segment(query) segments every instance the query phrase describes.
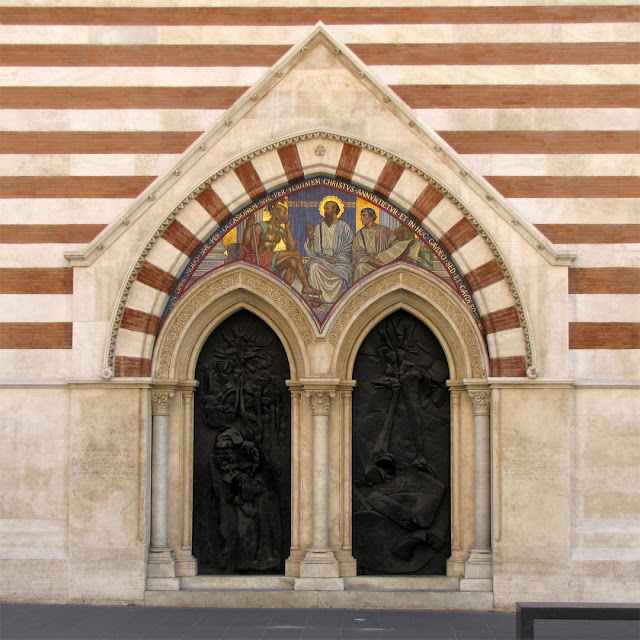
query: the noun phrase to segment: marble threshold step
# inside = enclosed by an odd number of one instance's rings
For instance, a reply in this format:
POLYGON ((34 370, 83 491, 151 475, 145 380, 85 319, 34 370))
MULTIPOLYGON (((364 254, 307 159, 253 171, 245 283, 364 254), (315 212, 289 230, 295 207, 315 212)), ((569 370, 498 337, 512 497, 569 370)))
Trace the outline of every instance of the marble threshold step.
POLYGON ((395 609, 491 610, 493 606, 493 593, 486 591, 459 591, 459 578, 443 577, 377 577, 361 576, 344 579, 344 591, 294 591, 294 578, 279 576, 196 576, 181 578, 181 589, 173 591, 145 591, 145 602, 146 606, 257 608, 339 608, 343 609, 362 608, 395 609))

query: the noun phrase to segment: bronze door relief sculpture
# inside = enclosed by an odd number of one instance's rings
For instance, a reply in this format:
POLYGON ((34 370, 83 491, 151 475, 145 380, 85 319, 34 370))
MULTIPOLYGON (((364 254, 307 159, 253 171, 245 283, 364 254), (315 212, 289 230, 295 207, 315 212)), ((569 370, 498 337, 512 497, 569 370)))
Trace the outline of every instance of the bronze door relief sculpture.
POLYGON ((241 311, 226 319, 212 334, 202 349, 196 369, 196 377, 200 383, 195 400, 194 448, 193 552, 199 562, 199 573, 220 574, 283 573, 290 546, 290 396, 285 381, 289 376, 287 356, 276 334, 261 320, 247 311, 241 311))
POLYGON ((410 574, 421 575, 446 575, 446 561, 450 554, 450 437, 449 394, 446 383, 449 373, 444 353, 434 334, 423 324, 407 312, 397 311, 379 323, 364 340, 356 358, 353 377, 357 382, 353 397, 353 552, 358 564, 358 573, 368 575, 410 574))

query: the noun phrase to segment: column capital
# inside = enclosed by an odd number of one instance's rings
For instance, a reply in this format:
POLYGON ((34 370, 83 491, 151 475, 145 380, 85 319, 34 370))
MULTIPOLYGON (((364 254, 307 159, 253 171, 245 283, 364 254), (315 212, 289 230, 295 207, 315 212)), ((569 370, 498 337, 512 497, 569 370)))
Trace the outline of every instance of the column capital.
POLYGON ((305 396, 310 399, 313 415, 328 415, 329 413, 331 398, 335 397, 335 392, 327 390, 305 390, 305 396))
POLYGON ((487 390, 468 390, 468 393, 473 405, 475 415, 489 415, 490 411, 491 397, 491 392, 487 390))
POLYGON ((166 390, 153 390, 151 394, 152 408, 152 415, 169 415, 169 409, 174 397, 174 392, 166 390))

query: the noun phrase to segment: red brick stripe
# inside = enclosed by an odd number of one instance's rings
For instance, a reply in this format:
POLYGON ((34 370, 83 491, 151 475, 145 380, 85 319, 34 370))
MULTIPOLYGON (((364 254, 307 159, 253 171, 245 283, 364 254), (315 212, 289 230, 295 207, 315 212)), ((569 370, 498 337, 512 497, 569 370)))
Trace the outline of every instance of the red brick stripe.
POLYGON ((0 198, 135 198, 151 184, 155 178, 146 176, 29 176, 25 177, 0 177, 0 198))
POLYGON ((225 67, 252 66, 271 67, 292 47, 288 45, 64 45, 0 45, 0 58, 2 66, 52 66, 97 67, 113 66, 142 67, 166 66, 173 67, 194 67, 221 66, 225 67))
POLYGON ((39 225, 33 225, 0 225, 0 243, 8 244, 53 243, 90 243, 107 225, 83 224, 39 225))
POLYGON ((547 64, 551 65, 566 64, 578 65, 583 64, 631 64, 640 62, 640 49, 636 42, 606 43, 454 43, 420 44, 349 44, 349 48, 368 65, 532 65, 547 64))
MULTIPOLYGON (((348 47, 368 65, 446 65, 625 64, 640 63, 640 50, 635 42, 589 43, 419 43, 351 43, 348 47)), ((24 45, 0 44, 0 65, 5 66, 87 66, 92 67, 115 66, 142 67, 165 66, 173 67, 238 66, 257 66, 270 67, 291 48, 286 45, 24 45)))
POLYGON ((619 243, 640 243, 640 224, 537 224, 536 226, 551 242, 559 244, 596 244, 619 243))
POLYGON ((622 267, 611 267, 607 268, 569 268, 569 294, 640 294, 640 268, 622 267))
POLYGON ((297 147, 295 144, 278 149, 278 153, 289 183, 293 183, 304 179, 304 172, 297 147))
POLYGON ((630 176, 523 176, 485 176, 489 183, 493 185, 504 197, 515 198, 640 198, 640 177, 630 176))
POLYGON ((201 132, 169 132, 158 131, 142 132, 138 131, 132 132, 68 131, 63 132, 53 131, 0 131, 0 153, 46 154, 156 154, 160 153, 171 154, 183 153, 201 134, 201 132))
POLYGON ((437 240, 444 248, 450 254, 459 249, 478 235, 476 231, 466 218, 463 218, 458 222, 442 236, 437 240))
POLYGON ((175 109, 227 109, 246 91, 247 87, 208 86, 210 87, 4 87, 0 95, 0 108, 23 109, 175 109))
POLYGON ((490 363, 491 376, 496 377, 524 377, 526 374, 526 361, 524 356, 509 356, 511 357, 491 358, 490 363))
POLYGON ((608 322, 571 322, 569 326, 569 349, 640 349, 640 323, 608 322))
POLYGON ((190 257, 198 248, 202 242, 176 219, 169 226, 162 235, 162 237, 180 251, 190 257))
POLYGON ((638 106, 639 85, 395 85, 390 88, 412 108, 426 109, 431 108, 600 108, 633 108, 638 106))
POLYGON ((158 316, 146 313, 142 311, 131 308, 125 308, 121 322, 121 328, 152 335, 155 335, 160 319, 158 316))
POLYGON ((620 22, 640 22, 638 7, 632 4, 624 6, 518 6, 458 7, 304 7, 297 8, 279 7, 225 7, 128 8, 120 7, 5 7, 0 10, 0 23, 53 25, 57 24, 120 25, 282 25, 315 24, 319 20, 327 24, 489 24, 620 22))
POLYGON ((342 150, 336 173, 337 178, 349 183, 353 177, 353 173, 361 152, 361 148, 348 144, 344 144, 342 150))
POLYGON ((234 170, 235 172, 249 196, 252 200, 256 200, 266 196, 266 190, 259 176, 252 163, 250 161, 234 170))
POLYGON ((409 213, 415 217, 421 223, 437 205, 443 199, 443 195, 434 188, 428 185, 416 200, 409 210, 409 213))
POLYGON ((225 219, 231 215, 229 210, 214 190, 209 187, 199 194, 196 199, 199 203, 216 222, 220 225, 225 219))
POLYGON ((515 307, 510 307, 482 315, 482 320, 487 334, 494 333, 520 327, 520 323, 517 312, 515 307))
POLYGON ((26 323, 0 323, 0 349, 72 349, 72 323, 65 322, 26 323))
POLYGON ((118 356, 115 358, 114 369, 114 373, 115 377, 151 377, 151 360, 142 358, 123 356, 118 356))
POLYGON ((375 192, 380 194, 386 198, 393 190, 404 171, 403 167, 392 161, 388 160, 378 179, 374 189, 375 192))
POLYGON ((145 261, 137 276, 137 280, 144 284, 163 292, 169 294, 173 288, 176 282, 176 278, 158 267, 149 262, 145 261))
POLYGON ((466 154, 600 154, 606 153, 627 154, 640 154, 640 131, 438 131, 439 135, 459 153, 466 154))
POLYGON ((69 268, 0 268, 0 293, 5 294, 73 294, 73 269, 69 268))
POLYGON ((495 260, 492 260, 471 271, 464 275, 467 282, 468 286, 473 294, 483 288, 500 281, 504 278, 498 264, 495 260))

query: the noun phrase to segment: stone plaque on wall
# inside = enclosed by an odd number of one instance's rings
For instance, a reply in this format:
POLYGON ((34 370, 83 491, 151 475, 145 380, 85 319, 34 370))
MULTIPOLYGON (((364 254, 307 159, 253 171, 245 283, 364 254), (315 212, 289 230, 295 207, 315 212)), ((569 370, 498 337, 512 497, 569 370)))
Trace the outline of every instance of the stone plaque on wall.
POLYGON ((285 383, 289 376, 289 367, 285 351, 276 334, 261 320, 247 311, 240 311, 224 321, 209 337, 200 354, 195 374, 200 383, 196 394, 194 432, 193 552, 199 562, 199 572, 207 574, 260 573, 282 574, 290 545, 290 395, 285 383))
POLYGON ((446 561, 450 554, 450 419, 449 394, 446 384, 448 368, 444 353, 434 334, 422 323, 407 312, 397 311, 378 324, 365 339, 356 358, 353 376, 357 383, 353 397, 353 552, 358 564, 358 574, 371 575, 403 574, 434 575, 446 574, 446 561))

